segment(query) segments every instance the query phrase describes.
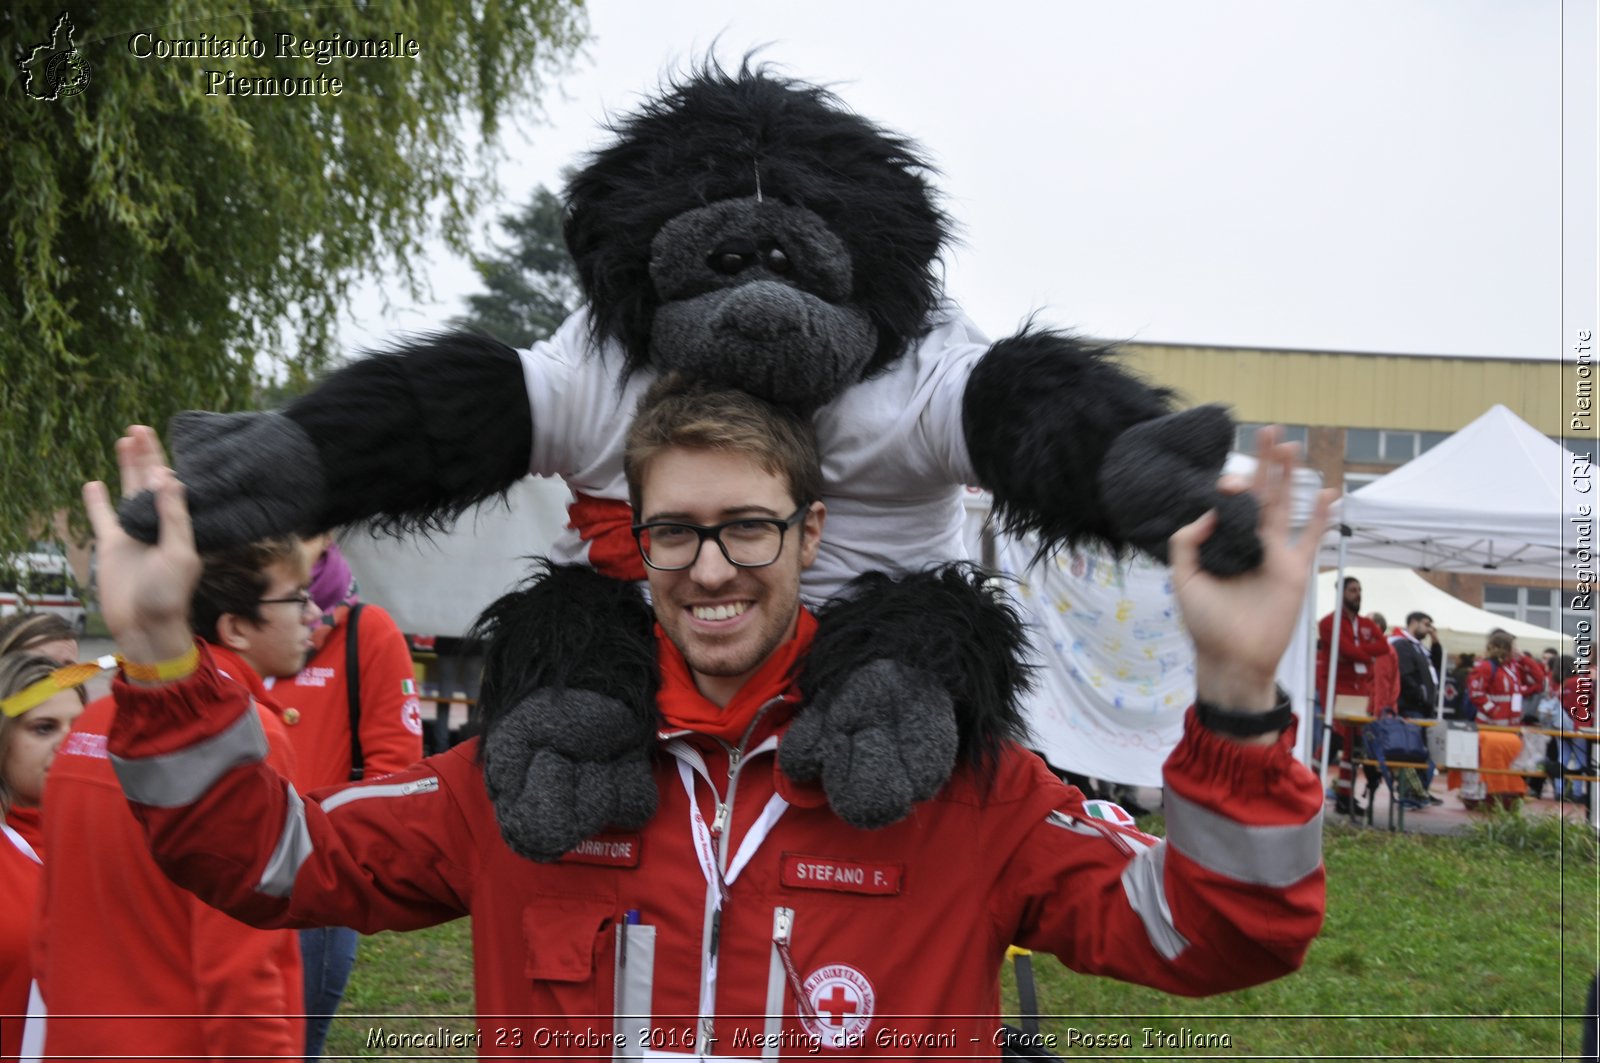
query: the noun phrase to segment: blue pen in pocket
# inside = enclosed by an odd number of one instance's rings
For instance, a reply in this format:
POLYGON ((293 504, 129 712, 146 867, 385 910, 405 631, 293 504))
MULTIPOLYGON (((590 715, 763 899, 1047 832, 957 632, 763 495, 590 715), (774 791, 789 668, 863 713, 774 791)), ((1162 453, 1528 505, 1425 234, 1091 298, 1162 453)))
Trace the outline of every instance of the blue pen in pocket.
POLYGON ((631 908, 624 912, 623 919, 617 928, 617 966, 615 1000, 615 1029, 618 1058, 641 1058, 644 1046, 638 1034, 652 1016, 654 951, 656 927, 642 924, 641 911, 631 908))

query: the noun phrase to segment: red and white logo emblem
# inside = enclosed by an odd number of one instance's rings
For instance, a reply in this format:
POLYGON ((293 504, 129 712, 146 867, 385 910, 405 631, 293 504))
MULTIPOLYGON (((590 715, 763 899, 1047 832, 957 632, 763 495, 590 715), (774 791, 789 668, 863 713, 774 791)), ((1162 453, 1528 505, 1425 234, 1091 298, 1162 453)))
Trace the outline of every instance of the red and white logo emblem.
POLYGON ((802 1022, 809 1034, 816 1038, 823 1049, 860 1048, 875 1011, 875 993, 871 983, 860 971, 844 964, 830 964, 817 969, 804 980, 802 989, 816 1014, 816 1020, 802 1014, 802 1022))
POLYGON ((413 696, 406 699, 401 710, 402 720, 407 730, 416 735, 421 735, 423 730, 423 723, 420 706, 419 699, 413 696))

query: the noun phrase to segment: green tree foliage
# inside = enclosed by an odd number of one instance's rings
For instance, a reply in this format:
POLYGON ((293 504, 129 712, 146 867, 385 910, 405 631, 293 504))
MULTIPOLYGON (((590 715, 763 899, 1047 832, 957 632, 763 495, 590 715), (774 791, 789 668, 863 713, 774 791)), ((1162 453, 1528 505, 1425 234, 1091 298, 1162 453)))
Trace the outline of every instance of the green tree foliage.
POLYGON ((24 0, 0 7, 0 50, 6 62, 4 107, 0 109, 0 396, 0 552, 16 549, 49 513, 74 503, 82 480, 113 475, 110 443, 129 422, 162 425, 181 408, 233 409, 251 406, 265 385, 296 387, 331 360, 333 326, 354 281, 387 275, 416 290, 418 252, 434 232, 463 253, 476 203, 489 191, 493 141, 501 121, 529 114, 549 78, 563 69, 587 30, 580 0, 415 0, 256 10, 215 0, 73 2, 74 71, 85 65, 91 77, 81 92, 38 100, 17 64, 50 38, 61 9, 58 1, 24 0), (235 86, 246 79, 340 79, 341 93, 228 94, 207 71, 232 72, 235 86), (415 58, 316 56, 314 43, 339 41, 416 41, 415 58), (216 53, 239 40, 261 43, 264 56, 216 53), (160 55, 160 41, 205 49, 209 55, 160 55), (279 34, 293 34, 299 47, 284 55, 279 34))
POLYGON ((558 197, 541 185, 521 211, 501 215, 500 224, 511 239, 512 245, 476 259, 475 265, 486 291, 467 296, 468 312, 451 323, 480 331, 513 346, 524 347, 551 334, 582 300, 576 269, 568 255, 562 232, 563 207, 558 197))

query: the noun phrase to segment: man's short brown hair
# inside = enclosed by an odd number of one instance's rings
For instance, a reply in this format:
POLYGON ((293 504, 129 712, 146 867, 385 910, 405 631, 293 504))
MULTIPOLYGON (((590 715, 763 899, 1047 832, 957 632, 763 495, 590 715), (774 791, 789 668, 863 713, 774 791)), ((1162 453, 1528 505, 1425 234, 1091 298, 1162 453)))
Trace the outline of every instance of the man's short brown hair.
POLYGON ((691 381, 673 372, 656 381, 642 398, 628 434, 624 455, 624 471, 635 516, 641 517, 642 483, 650 463, 661 450, 673 447, 702 450, 723 450, 747 455, 768 473, 783 476, 797 506, 821 498, 822 476, 814 429, 809 421, 792 411, 738 390, 691 381))
POLYGON ((232 614, 258 624, 263 620, 258 605, 270 586, 269 568, 286 561, 297 571, 303 571, 304 560, 296 540, 289 536, 276 536, 260 540, 238 547, 202 554, 202 573, 190 604, 190 621, 192 629, 208 642, 218 643, 217 622, 223 614, 232 614))

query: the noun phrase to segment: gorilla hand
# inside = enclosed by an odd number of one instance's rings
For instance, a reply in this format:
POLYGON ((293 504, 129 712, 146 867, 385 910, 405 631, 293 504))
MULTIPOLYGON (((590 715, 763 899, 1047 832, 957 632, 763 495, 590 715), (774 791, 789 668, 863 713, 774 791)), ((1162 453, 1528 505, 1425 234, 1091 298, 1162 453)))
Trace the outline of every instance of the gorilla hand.
POLYGON ((1167 542, 1172 533, 1214 507, 1218 513, 1218 527, 1200 548, 1200 562, 1207 571, 1219 576, 1235 575, 1257 568, 1263 557, 1262 543, 1257 535, 1258 507, 1249 492, 1225 496, 1217 488, 1217 481, 1233 439, 1233 423, 1223 406, 1207 405, 1145 421, 1121 432, 1107 453, 1099 474, 1100 494, 1105 501, 1109 523, 1126 540, 1160 561, 1167 562, 1167 542))
POLYGON ((1006 595, 975 566, 957 563, 896 579, 874 572, 855 579, 842 595, 819 609, 817 632, 798 683, 805 703, 778 746, 779 767, 797 781, 821 781, 834 811, 853 826, 878 829, 905 817, 914 804, 939 792, 959 757, 973 764, 997 753, 1004 741, 1021 737, 1025 730, 1015 700, 1028 683, 1024 630, 1006 595))
POLYGON ((867 829, 882 828, 905 817, 915 803, 935 795, 948 779, 958 752, 957 718, 949 695, 936 681, 895 661, 879 659, 850 674, 840 686, 798 712, 779 747, 780 768, 796 781, 821 781, 833 811, 851 825, 867 829))
POLYGON ((552 861, 608 826, 628 830, 640 830, 655 812, 658 797, 650 765, 651 735, 640 730, 640 713, 610 697, 582 689, 543 689, 536 692, 496 719, 484 740, 484 776, 503 838, 515 853, 537 861, 552 861))
MULTIPOLYGON (((310 524, 323 506, 324 482, 320 459, 311 440, 299 425, 279 412, 212 413, 189 410, 174 417, 169 432, 175 470, 186 491, 198 549, 203 552, 242 544, 274 534, 321 531, 310 524)), ((157 542, 158 530, 153 494, 145 490, 122 500, 118 510, 119 521, 130 536, 148 543, 157 542)))

